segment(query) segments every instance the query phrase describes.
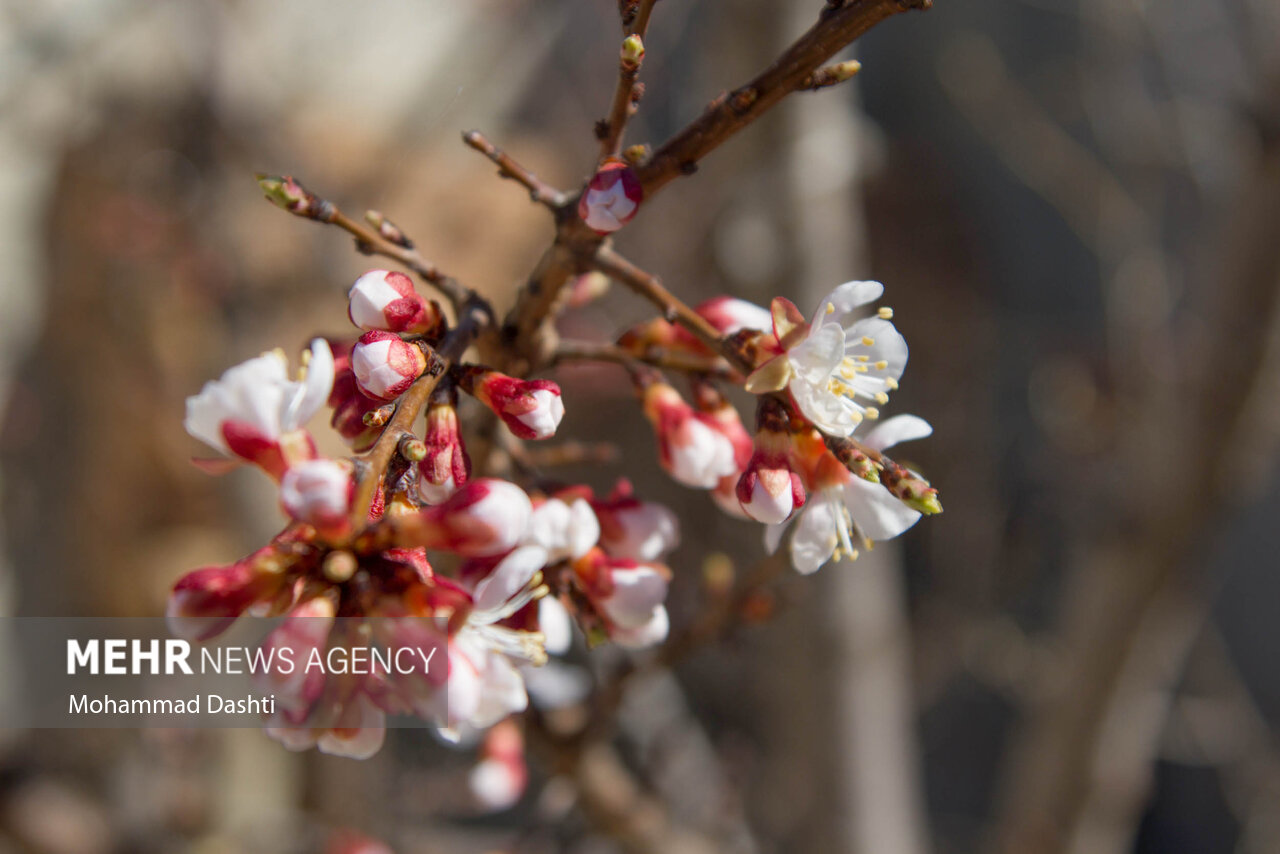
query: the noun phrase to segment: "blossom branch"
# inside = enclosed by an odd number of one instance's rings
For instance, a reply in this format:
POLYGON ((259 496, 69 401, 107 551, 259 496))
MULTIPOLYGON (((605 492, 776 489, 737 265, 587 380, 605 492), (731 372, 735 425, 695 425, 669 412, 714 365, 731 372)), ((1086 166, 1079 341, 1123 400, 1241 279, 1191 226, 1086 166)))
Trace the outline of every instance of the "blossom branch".
POLYGON ((634 111, 643 90, 637 81, 644 54, 643 40, 641 34, 633 33, 623 40, 619 60, 619 76, 607 118, 597 124, 597 135, 601 143, 600 160, 616 156, 619 152, 626 123, 634 111))
POLYGON ((398 230, 399 240, 394 240, 347 216, 332 202, 315 195, 290 176, 270 176, 259 173, 257 179, 268 200, 296 215, 319 222, 336 225, 355 237, 358 250, 365 254, 381 255, 395 260, 414 272, 438 290, 457 308, 475 296, 473 292, 426 260, 398 230))
POLYGON ((821 65, 876 24, 902 11, 929 8, 932 0, 829 0, 815 24, 767 68, 747 84, 714 100, 703 114, 659 148, 648 162, 638 168, 637 173, 647 199, 676 177, 696 171, 698 161, 752 122, 790 93, 800 88, 821 65))
POLYGON ((462 138, 467 145, 483 154, 498 167, 500 176, 514 181, 527 189, 532 201, 554 210, 566 202, 566 194, 541 180, 531 171, 520 164, 504 151, 494 145, 479 131, 472 130, 463 133, 462 138))

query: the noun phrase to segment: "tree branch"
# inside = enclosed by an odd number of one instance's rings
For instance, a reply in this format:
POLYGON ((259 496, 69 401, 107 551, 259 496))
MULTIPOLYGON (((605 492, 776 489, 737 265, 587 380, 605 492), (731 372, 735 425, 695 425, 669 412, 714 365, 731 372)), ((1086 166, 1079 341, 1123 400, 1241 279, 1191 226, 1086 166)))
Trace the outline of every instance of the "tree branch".
POLYGON ((902 11, 929 8, 932 0, 831 0, 821 13, 818 21, 772 64, 747 84, 714 100, 703 114, 658 149, 649 161, 636 170, 647 200, 676 176, 694 172, 698 161, 756 119, 788 94, 798 89, 825 62, 876 24, 902 11))
POLYGON ((566 194, 543 181, 501 149, 496 147, 480 131, 472 130, 463 133, 462 138, 467 145, 483 154, 498 167, 500 176, 515 181, 527 189, 532 201, 554 210, 566 202, 566 194))

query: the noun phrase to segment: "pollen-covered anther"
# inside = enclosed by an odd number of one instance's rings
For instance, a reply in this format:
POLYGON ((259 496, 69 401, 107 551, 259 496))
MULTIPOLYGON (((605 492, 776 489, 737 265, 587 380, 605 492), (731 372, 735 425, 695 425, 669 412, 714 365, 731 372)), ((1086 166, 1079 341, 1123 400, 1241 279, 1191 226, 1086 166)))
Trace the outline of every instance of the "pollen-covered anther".
POLYGON ((878 317, 885 320, 890 320, 894 317, 894 312, 892 308, 887 306, 879 307, 876 313, 878 317))

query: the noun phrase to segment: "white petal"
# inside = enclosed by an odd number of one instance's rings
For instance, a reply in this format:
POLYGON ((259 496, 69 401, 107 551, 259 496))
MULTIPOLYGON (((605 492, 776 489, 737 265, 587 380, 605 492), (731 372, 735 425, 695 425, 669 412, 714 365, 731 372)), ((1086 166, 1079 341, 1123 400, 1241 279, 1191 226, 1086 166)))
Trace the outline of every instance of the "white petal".
POLYGON ((822 432, 834 436, 847 436, 852 434, 857 423, 838 397, 822 386, 797 381, 792 383, 788 388, 801 413, 822 432))
POLYGON ((579 497, 570 505, 571 517, 566 546, 569 552, 568 557, 575 559, 580 558, 593 548, 600 541, 601 533, 599 521, 589 502, 579 497))
POLYGON ((767 525, 764 531, 764 544, 767 553, 772 555, 776 552, 784 534, 793 519, 789 519, 779 524, 767 525))
POLYGON ((790 362, 798 377, 810 383, 825 384, 832 372, 839 366, 845 355, 845 331, 835 323, 813 327, 804 341, 790 350, 788 354, 790 362))
POLYGON ((797 520, 791 542, 791 555, 794 568, 802 574, 810 574, 829 561, 839 542, 837 517, 838 509, 829 497, 821 495, 810 499, 797 520))
POLYGON ((525 546, 516 549, 502 559, 489 575, 477 584, 473 597, 476 612, 496 611, 518 593, 526 588, 535 574, 546 565, 546 550, 537 546, 525 546))
POLYGON ((612 639, 621 646, 633 649, 638 649, 653 646, 665 640, 669 632, 670 625, 668 612, 664 606, 660 606, 654 610, 650 619, 640 626, 633 628, 615 627, 611 635, 612 639))
POLYGON ((928 437, 932 432, 932 427, 927 421, 915 415, 903 414, 881 421, 862 438, 863 444, 877 450, 884 450, 902 442, 928 437))
POLYGON ((385 713, 362 694, 344 709, 340 723, 344 732, 329 731, 320 736, 316 747, 323 753, 357 759, 368 759, 379 751, 385 741, 385 713))
POLYGON ((507 658, 497 653, 489 653, 482 670, 483 685, 479 705, 468 722, 478 728, 488 727, 516 712, 523 711, 527 706, 528 700, 522 677, 507 658))
POLYGON ((296 388, 286 410, 281 419, 282 429, 287 432, 301 428, 319 409, 325 405, 332 389, 335 375, 335 364, 332 352, 325 339, 317 338, 310 343, 310 358, 307 364, 305 380, 299 384, 294 384, 296 388))
POLYGON ((591 689, 592 681, 588 672, 584 668, 555 661, 551 661, 541 666, 527 666, 521 669, 527 692, 532 702, 538 707, 544 709, 556 709, 577 704, 586 698, 591 689))
POLYGON ((908 360, 908 348, 904 338, 892 323, 877 317, 859 320, 849 328, 846 338, 846 350, 851 354, 868 357, 867 361, 872 364, 883 360, 888 363, 885 369, 871 369, 866 376, 888 377, 896 380, 901 377, 908 360), (870 338, 875 342, 869 347, 862 346, 861 341, 864 337, 870 338))
POLYGON ((612 594, 600 604, 610 619, 621 627, 634 629, 641 627, 651 620, 654 610, 661 606, 666 597, 668 582, 662 574, 653 568, 644 566, 628 569, 614 569, 611 574, 614 586, 612 594))
POLYGON ((545 596, 539 601, 538 612, 538 626, 544 637, 546 650, 549 654, 562 655, 568 651, 571 645, 573 632, 571 618, 562 603, 551 596, 545 596))
POLYGON ((472 768, 468 777, 468 785, 473 794, 484 808, 493 811, 505 810, 518 802, 524 790, 524 784, 519 775, 514 772, 511 766, 495 759, 485 759, 472 768))
POLYGON ((854 476, 844 488, 844 501, 853 520, 867 537, 877 541, 891 539, 899 535, 914 525, 921 515, 888 492, 882 484, 872 483, 854 476))
POLYGON ((876 281, 849 281, 835 288, 819 305, 813 319, 813 326, 825 322, 845 326, 851 314, 859 308, 880 298, 884 290, 883 285, 876 281), (834 311, 828 314, 827 309, 829 305, 834 307, 834 311))

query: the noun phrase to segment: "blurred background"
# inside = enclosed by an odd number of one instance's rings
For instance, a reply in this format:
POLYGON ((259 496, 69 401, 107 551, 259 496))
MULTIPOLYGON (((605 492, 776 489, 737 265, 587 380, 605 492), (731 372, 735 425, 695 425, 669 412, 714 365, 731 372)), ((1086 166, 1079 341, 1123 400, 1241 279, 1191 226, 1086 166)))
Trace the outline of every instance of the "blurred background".
MULTIPOLYGON (((926 416, 936 435, 902 451, 940 488, 946 509, 893 544, 805 579, 786 575, 768 599, 774 616, 629 687, 618 724, 572 774, 533 754, 530 789, 514 811, 482 816, 462 786, 474 756, 444 749, 420 729, 392 732, 385 750, 367 763, 285 751, 258 731, 5 731, 0 739, 0 852, 356 852, 350 827, 403 852, 561 851, 1176 854, 1280 851, 1279 489, 1273 465, 1280 423, 1276 306, 1280 267, 1280 6, 1272 0, 939 0, 933 11, 896 16, 859 41, 856 83, 791 99, 652 201, 616 243, 690 302, 723 292, 762 302, 782 293, 806 308, 847 278, 880 278, 913 355, 892 410, 926 416)), ((183 399, 229 365, 277 345, 294 352, 315 333, 348 334, 343 293, 370 266, 341 233, 292 218, 262 201, 253 172, 291 173, 350 212, 383 210, 439 265, 505 307, 553 232, 545 214, 458 139, 476 127, 554 185, 577 187, 595 158, 592 124, 605 113, 615 80, 618 22, 611 0, 271 0, 3 0, 0 4, 0 373, 3 609, 15 615, 157 615, 180 573, 245 555, 282 524, 269 483, 244 471, 213 480, 188 464, 199 449, 181 430, 183 399)), ((644 101, 627 141, 662 142, 720 92, 748 79, 815 19, 819 0, 669 0, 658 4, 647 42, 644 101)), ((620 460, 553 473, 606 491, 620 475, 677 510, 686 528, 670 605, 676 626, 697 616, 706 556, 746 573, 762 558, 759 526, 730 519, 656 470, 651 437, 618 370, 562 370, 572 438, 618 443, 620 460)), ((603 341, 652 312, 618 289, 563 320, 564 334, 603 341)))

